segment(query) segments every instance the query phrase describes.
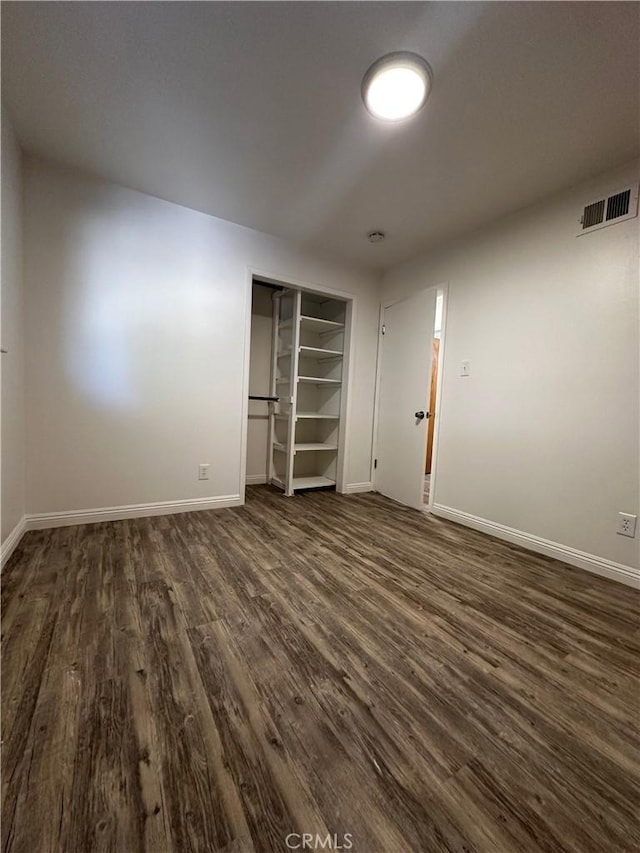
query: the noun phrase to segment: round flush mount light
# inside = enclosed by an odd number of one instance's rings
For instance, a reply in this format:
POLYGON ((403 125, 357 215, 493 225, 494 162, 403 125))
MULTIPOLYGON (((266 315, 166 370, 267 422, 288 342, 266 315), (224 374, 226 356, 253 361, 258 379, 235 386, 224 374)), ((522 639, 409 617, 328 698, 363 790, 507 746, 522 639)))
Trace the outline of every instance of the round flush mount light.
POLYGON ((364 76, 362 84, 362 95, 366 108, 374 117, 391 122, 405 119, 419 111, 426 101, 431 88, 432 72, 428 63, 416 53, 402 51, 388 54, 373 63, 364 76))
POLYGON ((376 230, 377 231, 372 231, 368 233, 367 238, 371 243, 378 243, 384 241, 386 236, 384 232, 376 230))

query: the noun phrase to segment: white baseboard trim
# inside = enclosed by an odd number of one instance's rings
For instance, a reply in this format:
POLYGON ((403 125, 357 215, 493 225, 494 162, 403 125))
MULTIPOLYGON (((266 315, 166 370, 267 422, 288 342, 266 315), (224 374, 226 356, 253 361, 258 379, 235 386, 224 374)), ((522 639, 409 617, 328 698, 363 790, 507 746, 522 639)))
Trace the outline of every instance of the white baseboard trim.
POLYGON ((509 527, 450 507, 435 504, 430 507, 430 511, 435 515, 488 534, 530 550, 633 587, 640 588, 640 570, 621 564, 521 531, 509 527))
POLYGON ((257 475, 247 475, 245 479, 246 486, 247 485, 267 484, 268 480, 265 475, 257 475))
POLYGON ((107 507, 94 509, 76 510, 53 513, 33 514, 26 516, 27 530, 41 529, 134 518, 181 513, 230 507, 241 506, 243 502, 240 495, 227 495, 215 497, 200 498, 142 504, 107 507))
POLYGON ((345 485, 343 489, 343 494, 349 494, 369 492, 374 490, 372 482, 364 482, 362 483, 354 483, 345 485))
POLYGON ((18 545, 27 529, 27 517, 23 516, 10 533, 0 547, 0 570, 3 568, 18 545))

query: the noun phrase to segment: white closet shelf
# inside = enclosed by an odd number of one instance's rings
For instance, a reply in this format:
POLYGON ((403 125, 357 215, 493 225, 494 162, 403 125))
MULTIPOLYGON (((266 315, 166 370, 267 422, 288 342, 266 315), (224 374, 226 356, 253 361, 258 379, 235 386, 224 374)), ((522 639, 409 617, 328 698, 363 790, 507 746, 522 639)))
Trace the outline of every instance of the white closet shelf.
POLYGON ((300 356, 308 356, 322 358, 343 358, 343 351, 328 349, 318 347, 304 346, 305 345, 299 347, 300 356))
POLYGON ((300 318, 301 325, 310 330, 320 332, 337 332, 344 329, 344 323, 303 315, 300 318))
MULTIPOLYGON (((296 412, 296 420, 304 419, 313 420, 340 420, 340 414, 328 414, 312 412, 296 412)), ((274 416, 278 420, 288 420, 289 414, 279 413, 274 416)))
POLYGON ((293 478, 293 490, 312 489, 332 486, 336 486, 336 481, 327 477, 319 476, 311 476, 307 477, 301 477, 293 478))
POLYGON ((272 416, 269 421, 270 482, 284 491, 289 496, 303 490, 335 488, 336 484, 342 418, 337 408, 345 387, 341 374, 345 356, 343 341, 346 336, 347 306, 343 300, 328 297, 319 303, 317 297, 294 288, 274 299, 274 347, 272 351, 271 370, 272 382, 277 382, 277 393, 283 405, 277 413, 271 409, 272 416), (296 435, 299 423, 306 424, 296 435), (298 409, 301 400, 305 411, 298 409))
MULTIPOLYGON (((302 357, 308 357, 315 358, 318 360, 342 358, 344 354, 339 350, 335 350, 319 347, 303 346, 305 345, 299 347, 299 352, 302 357)), ((279 358, 290 358, 292 354, 291 348, 278 352, 277 357, 279 358)))
MULTIPOLYGON (((336 451, 339 447, 335 444, 317 442, 310 442, 308 443, 298 443, 294 444, 294 451, 296 452, 303 451, 336 451)), ((286 452, 286 444, 279 442, 274 442, 274 449, 278 451, 286 452)))
MULTIPOLYGON (((293 478, 291 487, 295 490, 311 489, 331 487, 336 486, 336 480, 321 476, 309 476, 307 477, 301 477, 293 478)), ((271 478, 271 483, 284 490, 286 489, 285 482, 279 477, 275 476, 271 478)))
MULTIPOLYGON (((300 322, 304 324, 307 329, 320 332, 327 331, 337 332, 344 328, 344 323, 335 321, 328 320, 307 315, 300 315, 300 322)), ((290 328, 293 324, 292 317, 280 323, 280 328, 290 328)))
POLYGON ((334 379, 317 377, 303 376, 298 376, 298 381, 308 383, 319 385, 340 385, 342 380, 334 379))

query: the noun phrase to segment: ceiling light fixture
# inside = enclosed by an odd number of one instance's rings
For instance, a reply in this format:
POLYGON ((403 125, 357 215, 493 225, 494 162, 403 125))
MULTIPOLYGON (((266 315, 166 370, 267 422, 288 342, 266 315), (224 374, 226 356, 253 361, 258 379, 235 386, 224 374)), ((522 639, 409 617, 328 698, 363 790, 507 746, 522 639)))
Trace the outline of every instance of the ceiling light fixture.
POLYGON ((425 104, 431 88, 432 71, 428 63, 420 56, 411 52, 394 52, 384 56, 372 64, 364 76, 362 84, 362 97, 367 109, 374 117, 388 121, 398 121, 413 115, 425 104))

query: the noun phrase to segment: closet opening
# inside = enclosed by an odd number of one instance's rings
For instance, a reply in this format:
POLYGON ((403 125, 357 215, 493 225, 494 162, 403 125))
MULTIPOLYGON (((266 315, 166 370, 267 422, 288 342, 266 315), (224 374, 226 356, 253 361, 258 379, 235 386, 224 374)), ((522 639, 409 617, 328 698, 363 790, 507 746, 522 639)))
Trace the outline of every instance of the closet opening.
POLYGON ((254 277, 252 284, 251 333, 250 340, 246 484, 268 483, 288 496, 310 489, 343 489, 345 457, 345 427, 352 300, 331 293, 272 283, 254 277))

